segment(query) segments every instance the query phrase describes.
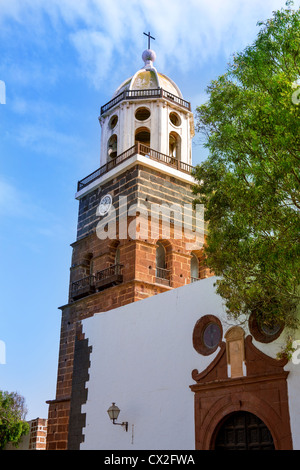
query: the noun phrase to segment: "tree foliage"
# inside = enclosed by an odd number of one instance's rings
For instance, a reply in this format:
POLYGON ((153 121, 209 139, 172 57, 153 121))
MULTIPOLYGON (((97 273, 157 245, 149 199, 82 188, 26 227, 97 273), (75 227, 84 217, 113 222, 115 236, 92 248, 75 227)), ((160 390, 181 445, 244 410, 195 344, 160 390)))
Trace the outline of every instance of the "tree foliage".
POLYGON ((0 450, 3 450, 7 443, 11 443, 17 446, 21 439, 21 437, 29 432, 29 424, 24 421, 27 411, 24 398, 15 392, 0 391, 0 450))
POLYGON ((224 75, 211 82, 207 89, 209 99, 207 103, 198 107, 196 111, 196 129, 205 135, 209 156, 203 164, 197 166, 194 175, 197 181, 194 191, 197 201, 205 205, 205 217, 208 222, 208 234, 205 247, 206 263, 218 277, 217 292, 223 297, 228 312, 236 318, 256 312, 258 320, 268 324, 284 322, 286 326, 296 327, 297 321, 297 308, 299 304, 299 216, 300 200, 299 196, 300 132, 300 10, 293 10, 293 2, 288 2, 285 8, 273 13, 273 18, 259 24, 260 28, 255 42, 240 53, 235 54, 224 75))

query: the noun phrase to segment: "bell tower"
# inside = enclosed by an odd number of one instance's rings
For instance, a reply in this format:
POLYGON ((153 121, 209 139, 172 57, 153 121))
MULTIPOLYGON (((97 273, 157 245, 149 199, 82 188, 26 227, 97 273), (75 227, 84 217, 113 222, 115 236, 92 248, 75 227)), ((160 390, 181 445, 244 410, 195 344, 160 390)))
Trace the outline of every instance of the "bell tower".
POLYGON ((87 399, 85 388, 79 390, 74 356, 80 357, 79 362, 85 360, 76 346, 81 334, 81 320, 94 314, 111 310, 184 285, 209 275, 201 266, 203 231, 197 229, 201 216, 194 211, 192 204, 194 198, 191 189, 193 184, 191 146, 194 128, 190 103, 184 99, 177 85, 154 67, 156 56, 149 43, 142 55, 144 66, 120 85, 108 102, 101 107, 99 120, 101 127, 100 167, 78 182, 75 198, 79 201, 77 237, 72 245, 72 256, 68 302, 60 308, 62 312, 60 344, 56 393, 55 399, 49 401, 47 449, 51 450, 74 449, 83 438, 80 433, 85 420, 81 413, 81 406, 87 399))
POLYGON ((153 64, 156 58, 154 50, 147 49, 143 53, 144 66, 129 79, 125 80, 116 91, 110 101, 101 108, 101 115, 99 119, 102 128, 101 139, 101 166, 115 159, 117 155, 121 154, 139 142, 144 146, 149 147, 159 153, 171 157, 180 163, 186 164, 186 170, 191 163, 191 139, 194 134, 193 116, 191 112, 190 103, 184 100, 180 91, 176 84, 169 78, 157 71, 153 64))

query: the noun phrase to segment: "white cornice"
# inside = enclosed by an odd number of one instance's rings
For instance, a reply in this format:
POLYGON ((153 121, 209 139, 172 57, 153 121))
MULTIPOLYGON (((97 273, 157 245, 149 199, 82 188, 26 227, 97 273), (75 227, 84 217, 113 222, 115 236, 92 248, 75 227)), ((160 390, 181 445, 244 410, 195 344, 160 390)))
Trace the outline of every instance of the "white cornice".
POLYGON ((168 166, 162 163, 149 158, 145 156, 139 154, 135 154, 130 158, 112 169, 108 172, 101 176, 96 180, 92 182, 87 186, 79 191, 75 195, 75 199, 79 200, 86 195, 91 192, 105 184, 110 180, 118 176, 125 171, 132 167, 138 163, 148 167, 156 170, 164 174, 175 178, 189 184, 195 184, 195 179, 190 175, 181 171, 168 166))

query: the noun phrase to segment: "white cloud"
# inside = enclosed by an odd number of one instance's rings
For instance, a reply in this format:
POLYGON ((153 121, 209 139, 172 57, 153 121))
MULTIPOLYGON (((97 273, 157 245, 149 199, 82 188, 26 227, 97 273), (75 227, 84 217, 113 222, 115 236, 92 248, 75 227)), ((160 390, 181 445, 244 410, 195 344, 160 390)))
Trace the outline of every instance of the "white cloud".
POLYGON ((50 19, 60 39, 66 41, 66 35, 78 54, 79 64, 82 70, 97 88, 101 87, 103 79, 114 73, 116 65, 127 75, 133 74, 138 66, 142 66, 141 53, 148 43, 142 33, 149 30, 156 37, 153 46, 157 53, 157 61, 159 69, 169 73, 177 69, 188 71, 198 68, 199 64, 206 65, 222 53, 227 56, 241 49, 254 40, 258 31, 256 22, 271 17, 272 11, 285 6, 285 0, 208 0, 117 0, 83 0, 79 2, 71 0, 55 0, 45 2, 41 0, 0 0, 0 21, 5 26, 4 20, 10 18, 21 24, 26 24, 27 29, 38 24, 37 31, 41 35, 44 13, 50 19), (63 27, 67 26, 67 33, 63 27))
POLYGON ((184 2, 180 0, 129 0, 124 5, 124 0, 96 0, 92 2, 83 2, 87 8, 83 11, 75 10, 69 2, 60 2, 60 7, 66 19, 66 11, 72 10, 73 15, 81 15, 86 24, 86 30, 73 32, 70 37, 79 54, 80 61, 88 75, 96 86, 100 87, 104 78, 114 78, 114 71, 117 64, 120 75, 121 62, 124 69, 124 76, 132 74, 142 65, 141 54, 147 44, 147 40, 142 33, 149 30, 157 39, 150 44, 157 51, 157 67, 169 74, 179 69, 183 72, 188 72, 205 66, 223 53, 228 57, 254 40, 258 31, 257 21, 266 19, 272 15, 272 11, 285 5, 283 0, 224 0, 189 0, 184 2), (93 9, 96 17, 90 17, 93 9))
POLYGON ((83 66, 82 68, 84 72, 89 78, 97 89, 99 83, 106 77, 109 71, 113 52, 113 45, 109 38, 97 31, 82 30, 70 35, 71 40, 79 54, 80 61, 83 66))

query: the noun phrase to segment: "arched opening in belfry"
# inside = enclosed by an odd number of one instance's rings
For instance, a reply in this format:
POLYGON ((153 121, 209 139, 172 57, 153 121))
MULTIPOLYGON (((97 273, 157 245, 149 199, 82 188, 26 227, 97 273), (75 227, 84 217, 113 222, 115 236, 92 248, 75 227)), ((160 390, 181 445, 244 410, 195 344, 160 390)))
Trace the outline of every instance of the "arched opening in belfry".
POLYGON ((156 268, 164 270, 166 269, 166 255, 164 246, 159 242, 157 242, 156 249, 156 268))
POLYGON ((165 285, 170 285, 170 270, 167 268, 170 263, 170 252, 171 246, 168 242, 164 241, 157 241, 156 246, 156 282, 161 283, 165 285))
POLYGON ((199 279, 199 261, 197 256, 193 253, 192 253, 190 269, 191 269, 191 282, 194 282, 199 279))
POLYGON ((144 127, 137 129, 135 135, 135 143, 139 143, 145 146, 150 147, 150 131, 148 128, 144 127))
POLYGON ((181 158, 181 137, 177 133, 172 131, 169 135, 169 156, 178 160, 182 159, 181 158))
POLYGON ((109 138, 108 143, 108 148, 107 153, 108 151, 108 156, 112 159, 116 158, 117 156, 117 136, 118 135, 114 134, 109 138))

